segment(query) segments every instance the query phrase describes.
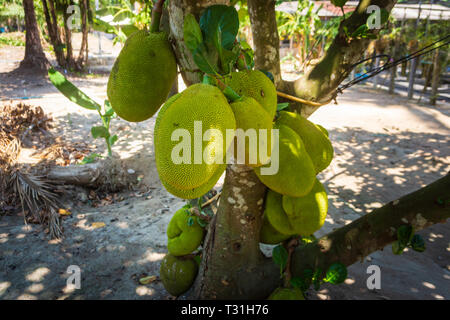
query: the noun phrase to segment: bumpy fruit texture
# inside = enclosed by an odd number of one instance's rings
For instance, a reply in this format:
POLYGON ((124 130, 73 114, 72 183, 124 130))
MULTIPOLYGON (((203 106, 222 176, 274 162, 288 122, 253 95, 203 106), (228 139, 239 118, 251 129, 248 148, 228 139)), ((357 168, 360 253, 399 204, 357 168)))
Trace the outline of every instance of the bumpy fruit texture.
POLYGON ((205 84, 196 84, 189 87, 181 93, 169 100, 161 109, 156 120, 154 132, 155 142, 154 141, 156 165, 160 179, 164 185, 168 185, 177 190, 186 190, 192 192, 192 190, 212 183, 211 178, 215 177, 220 178, 221 169, 223 173, 226 154, 230 143, 226 138, 226 129, 235 131, 236 123, 233 112, 222 92, 216 87, 205 84), (205 134, 210 128, 217 131, 209 131, 212 135, 205 134), (220 137, 213 133, 221 133, 220 137))
POLYGON ((290 235, 286 235, 279 232, 273 227, 265 216, 263 218, 263 223, 262 227, 260 231, 260 242, 266 244, 277 244, 290 238, 291 237, 290 235))
POLYGON ((265 74, 258 70, 243 70, 245 71, 232 72, 230 76, 225 79, 225 83, 241 96, 246 96, 255 99, 267 112, 272 120, 275 115, 277 106, 277 95, 275 86, 269 78, 265 74))
POLYGON ((174 296, 178 296, 182 294, 188 290, 192 285, 198 272, 198 265, 193 258, 179 258, 174 256, 168 253, 164 258, 161 264, 160 269, 160 277, 163 284, 166 289, 170 294, 174 296))
MULTIPOLYGON (((241 145, 246 149, 240 151, 241 158, 245 155, 245 159, 239 159, 238 163, 244 163, 249 166, 254 167, 262 166, 270 161, 271 150, 272 118, 261 106, 255 99, 245 96, 240 100, 231 104, 231 105, 236 121, 236 129, 243 129, 242 137, 248 131, 250 137, 254 133, 252 146, 255 148, 250 148, 250 139, 245 136, 245 146, 241 145)), ((239 150, 237 135, 236 133, 234 153, 234 157, 238 160, 239 150)), ((239 139, 243 145, 244 139, 239 139)))
POLYGON ((128 121, 135 122, 143 121, 153 116, 166 99, 176 77, 176 61, 170 45, 168 41, 167 34, 163 32, 154 33, 150 33, 146 31, 137 31, 128 38, 123 48, 115 62, 108 81, 107 88, 107 96, 112 107, 118 116, 128 121))
POLYGON ((282 287, 275 289, 275 291, 269 296, 268 300, 305 300, 304 296, 301 290, 297 288, 280 288, 282 287))
POLYGON ((222 175, 226 168, 226 164, 224 164, 219 167, 211 178, 204 184, 198 187, 188 190, 178 189, 168 184, 163 181, 161 181, 166 190, 175 196, 184 199, 192 199, 197 198, 205 194, 213 188, 222 175))
POLYGON ((334 151, 331 142, 328 137, 323 131, 324 129, 309 121, 300 115, 295 113, 285 111, 281 111, 278 120, 277 118, 277 123, 288 126, 298 134, 304 143, 306 149, 315 167, 316 173, 318 173, 325 169, 329 165, 333 158, 334 151))
POLYGON ((323 226, 327 214, 328 206, 327 194, 322 184, 317 179, 310 193, 303 197, 296 198, 287 196, 283 196, 282 205, 285 212, 291 225, 297 234, 304 236, 308 236, 312 234, 323 226))
POLYGON ((266 196, 264 216, 268 221, 273 228, 278 232, 285 235, 291 235, 295 234, 295 229, 291 224, 286 213, 283 208, 282 203, 282 195, 276 192, 269 189, 266 196))
POLYGON ((303 141, 295 132, 287 126, 276 123, 275 128, 279 129, 279 153, 278 160, 279 166, 277 174, 261 174, 261 168, 273 166, 272 162, 277 160, 274 156, 274 149, 272 149, 272 154, 271 163, 254 169, 261 182, 271 189, 281 194, 296 197, 304 196, 310 191, 314 183, 316 173, 311 159, 306 151, 303 141))
POLYGON ((190 216, 187 209, 183 208, 175 212, 175 213, 167 227, 168 245, 168 252, 175 256, 183 256, 191 253, 199 247, 203 239, 204 229, 198 224, 197 219, 193 216, 193 224, 189 226, 188 221, 190 216))

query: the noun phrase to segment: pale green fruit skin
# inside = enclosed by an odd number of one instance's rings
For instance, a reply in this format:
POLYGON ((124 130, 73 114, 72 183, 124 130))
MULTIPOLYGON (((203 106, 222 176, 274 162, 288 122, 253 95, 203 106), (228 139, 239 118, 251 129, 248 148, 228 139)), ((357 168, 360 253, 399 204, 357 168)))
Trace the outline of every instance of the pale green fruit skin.
POLYGON ((169 185, 175 189, 190 190, 200 187, 209 181, 214 176, 225 161, 228 148, 232 141, 226 141, 226 129, 235 131, 236 123, 233 112, 222 92, 216 87, 205 84, 194 84, 165 104, 159 112, 155 123, 154 136, 154 146, 157 169, 160 179, 165 185, 169 185), (172 133, 177 129, 183 129, 189 132, 191 140, 186 142, 190 147, 190 163, 174 163, 172 156, 172 150, 183 141, 183 137, 178 141, 172 141, 172 133), (222 134, 222 142, 217 139, 213 141, 202 141, 201 163, 195 163, 194 152, 195 148, 194 139, 194 121, 201 121, 202 125, 201 139, 208 129, 218 129, 222 134), (203 155, 207 146, 211 150, 221 150, 223 154, 222 164, 214 160, 215 152, 208 153, 208 163, 204 160, 203 155))
POLYGON ((288 126, 298 134, 304 143, 306 151, 307 151, 315 167, 316 173, 323 171, 331 162, 334 155, 334 151, 331 142, 328 137, 327 131, 298 114, 285 111, 281 111, 277 120, 277 123, 288 126))
POLYGON ((329 137, 329 133, 327 129, 326 129, 322 126, 318 124, 316 124, 323 133, 328 137, 329 137))
POLYGON ((188 190, 178 189, 168 184, 163 181, 161 181, 166 190, 175 196, 184 199, 194 199, 199 197, 205 194, 213 188, 222 175, 225 170, 227 165, 223 163, 218 169, 210 179, 204 184, 198 187, 188 190))
MULTIPOLYGON (((273 127, 279 129, 279 165, 278 172, 273 175, 265 175, 261 174, 261 168, 270 167, 270 163, 261 167, 253 169, 261 182, 271 189, 281 194, 296 197, 304 196, 310 191, 314 183, 316 173, 312 162, 306 150, 302 140, 295 132, 287 126, 283 125, 277 125, 273 127)), ((272 162, 274 155, 274 151, 272 150, 272 162)))
POLYGON ((198 264, 191 258, 187 259, 183 258, 184 259, 178 258, 168 253, 164 258, 161 264, 160 269, 160 277, 163 284, 166 289, 170 294, 174 296, 178 296, 182 294, 188 290, 192 285, 195 279, 198 272, 198 264))
POLYGON ((326 192, 322 184, 317 179, 311 191, 305 196, 296 198, 287 196, 283 196, 282 203, 283 208, 288 218, 296 233, 305 236, 309 236, 321 228, 324 224, 328 208, 328 201, 326 192))
POLYGON ((295 234, 295 231, 288 218, 288 217, 284 211, 282 204, 282 195, 274 191, 269 189, 266 196, 265 203, 265 207, 264 216, 275 230, 280 233, 289 236, 295 234))
MULTIPOLYGON (((261 106, 256 100, 250 97, 243 96, 242 99, 230 104, 236 120, 236 129, 241 129, 245 132, 249 129, 253 129, 256 131, 257 143, 256 155, 255 156, 256 161, 250 161, 249 152, 249 144, 247 138, 245 145, 245 164, 252 167, 258 167, 270 162, 271 147, 272 118, 261 106), (260 139, 259 138, 261 129, 266 131, 266 135, 262 135, 267 137, 265 146, 262 150, 265 152, 259 152, 260 139), (267 157, 261 158, 262 154, 267 155, 267 157)), ((235 137, 235 153, 234 155, 237 159, 237 143, 235 137)))
POLYGON ((290 235, 286 235, 279 232, 273 227, 265 216, 263 218, 263 223, 262 227, 260 231, 260 242, 266 244, 271 244, 269 245, 277 244, 290 238, 291 237, 290 235))
POLYGON ((277 106, 277 95, 275 86, 269 78, 262 72, 258 70, 244 70, 237 72, 232 72, 229 77, 225 77, 225 83, 241 96, 245 96, 253 98, 262 106, 272 119, 275 115, 277 106))
POLYGON ((176 211, 167 227, 168 245, 168 249, 169 253, 175 256, 183 256, 191 253, 199 247, 203 239, 204 233, 204 229, 198 224, 197 219, 193 217, 194 222, 190 227, 188 224, 188 220, 190 216, 185 208, 176 211))
POLYGON ((166 33, 162 32, 154 33, 150 33, 146 31, 137 31, 128 38, 123 48, 115 62, 108 81, 107 88, 107 93, 108 99, 112 107, 119 117, 131 122, 137 122, 146 120, 153 116, 166 99, 176 78, 176 61, 166 33))
POLYGON ((297 288, 278 288, 269 296, 268 300, 305 300, 304 296, 301 290, 297 288))

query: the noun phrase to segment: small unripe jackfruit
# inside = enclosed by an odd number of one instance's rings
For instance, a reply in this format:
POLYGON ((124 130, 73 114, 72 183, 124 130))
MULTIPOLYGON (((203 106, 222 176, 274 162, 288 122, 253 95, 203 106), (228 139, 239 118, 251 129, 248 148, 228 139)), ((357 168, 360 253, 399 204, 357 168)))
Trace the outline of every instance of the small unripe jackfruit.
POLYGON ((168 245, 168 252, 175 256, 183 256, 191 253, 199 247, 203 239, 204 230, 198 223, 195 217, 192 218, 193 223, 189 226, 189 217, 191 217, 186 208, 182 208, 175 212, 175 213, 168 225, 167 229, 168 245))
POLYGON ((178 296, 182 294, 188 290, 192 285, 195 279, 198 272, 198 265, 196 261, 192 258, 177 257, 170 254, 167 254, 162 261, 160 268, 160 277, 163 284, 165 288, 170 294, 174 296, 178 296))
POLYGON ((263 218, 263 223, 260 232, 260 242, 266 244, 277 244, 290 238, 291 237, 290 235, 286 235, 279 232, 273 227, 265 216, 263 218))
POLYGON ((285 235, 294 235, 295 231, 289 220, 287 215, 283 208, 282 203, 282 195, 274 191, 269 189, 266 196, 264 216, 268 221, 273 228, 278 232, 285 235))
POLYGON ((305 300, 304 296, 302 292, 299 288, 285 288, 279 287, 269 296, 268 300, 305 300))
POLYGON ((296 198, 288 196, 283 196, 282 205, 290 223, 296 233, 304 236, 308 236, 312 234, 323 226, 327 214, 328 206, 328 201, 326 192, 322 184, 321 184, 317 178, 311 191, 305 196, 296 198))
POLYGON ((166 33, 162 32, 151 33, 143 30, 134 33, 128 38, 123 48, 115 62, 108 80, 107 89, 107 96, 112 107, 119 117, 132 122, 137 122, 145 120, 153 116, 166 99, 176 77, 176 61, 169 42, 166 33))

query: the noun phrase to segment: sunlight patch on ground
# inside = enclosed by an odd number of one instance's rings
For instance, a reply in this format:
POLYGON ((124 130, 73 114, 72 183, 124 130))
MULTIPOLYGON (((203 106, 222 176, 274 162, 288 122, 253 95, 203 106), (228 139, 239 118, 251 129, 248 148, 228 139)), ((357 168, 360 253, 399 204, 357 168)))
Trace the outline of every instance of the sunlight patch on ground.
POLYGON ((11 285, 11 282, 7 281, 5 282, 0 282, 0 297, 2 296, 11 285))
POLYGON ((162 260, 166 254, 167 253, 158 253, 151 250, 153 249, 147 249, 147 250, 143 255, 141 259, 137 260, 137 264, 141 264, 139 265, 145 264, 149 262, 154 262, 162 260))
POLYGON ((32 293, 36 294, 44 290, 44 286, 40 283, 36 283, 31 285, 25 290, 28 291, 30 293, 32 293))
POLYGON ((51 271, 49 268, 45 267, 42 267, 38 268, 32 272, 26 275, 26 279, 29 281, 34 282, 40 282, 44 280, 45 276, 49 274, 51 271))
POLYGON ((151 288, 146 287, 146 286, 141 285, 136 288, 136 294, 140 296, 151 295, 153 295, 154 294, 154 290, 151 288))

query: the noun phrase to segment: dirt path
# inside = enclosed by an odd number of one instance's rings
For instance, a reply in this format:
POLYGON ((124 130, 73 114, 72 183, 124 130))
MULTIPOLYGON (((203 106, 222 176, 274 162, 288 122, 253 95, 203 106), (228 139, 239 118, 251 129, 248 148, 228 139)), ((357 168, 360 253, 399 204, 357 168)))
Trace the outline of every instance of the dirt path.
MULTIPOLYGON (((136 191, 118 194, 118 200, 98 207, 92 207, 88 195, 82 191, 66 205, 73 214, 63 219, 64 233, 63 241, 51 241, 38 225, 24 225, 22 216, 0 216, 0 299, 169 299, 159 280, 147 285, 140 285, 137 280, 144 275, 158 275, 160 262, 166 251, 165 229, 172 214, 185 203, 166 192, 160 184, 154 163, 152 137, 154 118, 141 123, 130 123, 117 119, 113 119, 112 130, 120 138, 112 150, 125 160, 126 166, 141 175, 143 187, 136 191), (75 290, 66 287, 67 269, 71 265, 78 265, 82 270, 81 289, 75 290), (92 222, 104 222, 105 227, 93 228, 92 222)), ((373 209, 427 184, 444 175, 450 169, 450 105, 443 105, 432 108, 411 103, 400 97, 359 87, 348 91, 338 99, 339 105, 324 106, 309 119, 328 128, 336 155, 331 166, 319 175, 329 194, 330 206, 326 224, 316 235, 321 235, 350 222, 373 209)), ((349 278, 343 286, 324 287, 320 292, 308 292, 311 299, 450 299, 450 221, 420 232, 426 241, 427 249, 424 253, 406 252, 402 257, 394 256, 388 247, 349 268, 349 278), (367 266, 373 264, 381 267, 381 290, 369 291, 366 286, 367 266)), ((12 78, 7 75, 15 66, 0 63, 0 99, 19 97, 26 88, 27 103, 42 106, 45 111, 53 116, 56 124, 53 133, 74 141, 86 141, 93 152, 104 153, 103 143, 91 138, 89 132, 91 126, 99 121, 95 113, 81 108, 65 99, 45 80, 12 78)), ((86 78, 69 78, 100 103, 105 97, 107 76, 94 76, 86 78)))

